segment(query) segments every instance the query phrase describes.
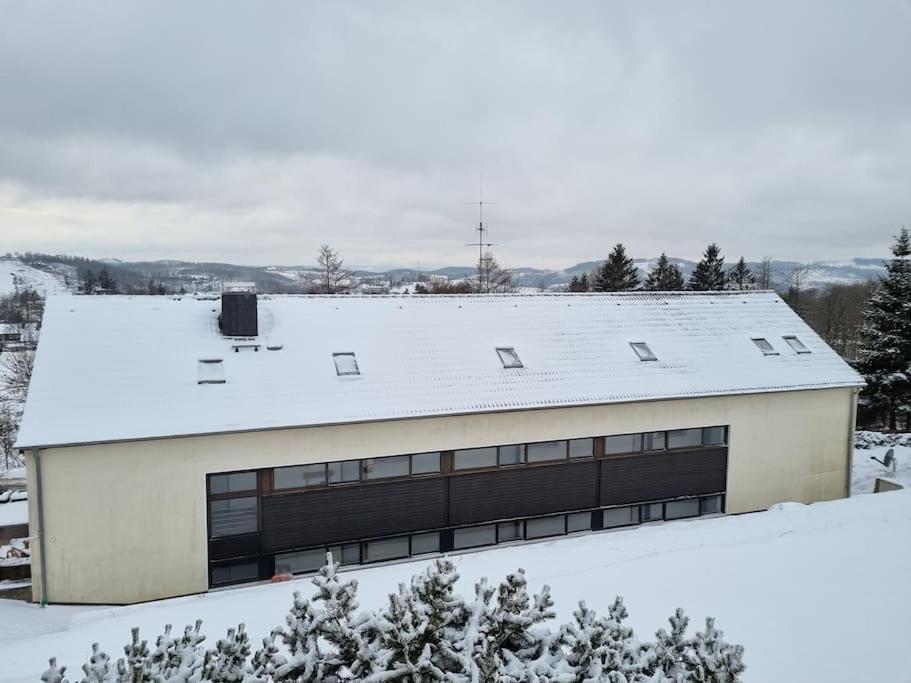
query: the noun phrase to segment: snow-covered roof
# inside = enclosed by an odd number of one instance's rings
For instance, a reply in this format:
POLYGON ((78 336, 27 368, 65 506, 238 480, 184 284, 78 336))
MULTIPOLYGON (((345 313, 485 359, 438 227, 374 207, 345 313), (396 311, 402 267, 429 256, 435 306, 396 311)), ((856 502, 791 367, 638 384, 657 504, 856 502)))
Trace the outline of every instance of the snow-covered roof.
POLYGON ((54 445, 485 412, 860 385, 862 379, 774 293, 669 293, 413 296, 260 296, 258 352, 249 347, 232 350, 237 341, 222 337, 218 329, 219 299, 169 298, 158 296, 50 297, 47 303, 42 336, 18 442, 19 447, 54 445), (198 383, 199 360, 223 359, 224 383, 198 383), (333 354, 354 352, 359 375, 338 375, 333 354), (524 367, 504 368, 496 348, 513 348, 524 367), (630 343, 646 342, 658 360, 642 362, 630 343), (797 354, 783 339, 783 335, 797 335, 811 352, 797 354), (764 355, 751 338, 764 336, 780 354, 764 355))

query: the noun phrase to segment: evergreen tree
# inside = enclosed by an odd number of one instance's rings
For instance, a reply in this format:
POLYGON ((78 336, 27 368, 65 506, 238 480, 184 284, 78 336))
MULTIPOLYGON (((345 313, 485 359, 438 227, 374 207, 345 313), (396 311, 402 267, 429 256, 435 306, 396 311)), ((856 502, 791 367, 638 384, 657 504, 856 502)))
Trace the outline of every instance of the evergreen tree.
POLYGON ((644 285, 644 289, 652 291, 679 291, 684 289, 684 279, 678 265, 669 263, 666 253, 662 253, 654 268, 649 272, 644 285))
POLYGON ((907 429, 911 429, 911 259, 911 239, 907 228, 903 228, 895 239, 892 249, 893 258, 886 264, 886 274, 869 302, 862 331, 864 340, 860 353, 859 369, 864 375, 868 385, 863 394, 865 402, 875 410, 886 414, 890 430, 897 430, 900 415, 905 417, 907 429))
POLYGON ((738 679, 745 669, 742 659, 743 655, 743 647, 739 645, 730 645, 723 640, 723 632, 714 628, 714 618, 706 617, 705 632, 697 632, 691 644, 692 650, 689 659, 691 679, 698 683, 732 683, 738 679))
POLYGON ((568 650, 567 661, 574 675, 574 681, 581 683, 589 681, 608 681, 612 683, 624 683, 634 679, 637 673, 637 644, 633 641, 633 630, 622 623, 628 615, 621 598, 617 597, 611 607, 607 618, 598 618, 594 610, 589 609, 584 602, 580 602, 571 622, 561 628, 561 641, 568 650))
POLYGON ((751 270, 742 255, 739 260, 728 272, 728 281, 732 289, 744 290, 752 288, 755 282, 754 276, 751 270))
POLYGON ((79 288, 80 293, 85 294, 93 294, 98 284, 95 273, 90 268, 82 273, 79 288))
POLYGON ((98 275, 97 286, 101 291, 107 294, 117 294, 117 288, 116 281, 111 276, 107 269, 103 268, 98 275))
POLYGON ((623 291, 635 289, 639 284, 638 271, 632 258, 627 256, 624 245, 618 243, 610 253, 605 263, 592 274, 592 291, 603 292, 623 291))
POLYGON ((206 652, 202 670, 202 680, 220 683, 240 683, 244 678, 247 663, 251 649, 248 636, 244 629, 244 624, 240 624, 237 629, 228 628, 226 638, 217 640, 215 649, 206 652))
POLYGON ((684 674, 687 667, 687 658, 689 645, 686 635, 689 619, 685 615, 682 609, 678 608, 673 616, 668 619, 672 629, 669 634, 665 629, 660 629, 656 634, 656 641, 647 648, 648 653, 644 660, 648 663, 649 674, 659 674, 672 681, 686 680, 684 674))
POLYGON ((689 280, 689 289, 695 291, 715 291, 725 289, 727 279, 724 267, 724 258, 720 256, 720 250, 716 243, 710 243, 706 249, 701 260, 696 266, 689 280))
POLYGON ((52 657, 48 659, 49 664, 49 668, 41 675, 40 680, 44 683, 66 683, 65 674, 67 666, 58 667, 56 658, 52 657))
POLYGON ((568 291, 573 292, 586 292, 590 290, 590 285, 588 275, 587 273, 583 273, 581 277, 574 275, 571 280, 568 287, 568 291))

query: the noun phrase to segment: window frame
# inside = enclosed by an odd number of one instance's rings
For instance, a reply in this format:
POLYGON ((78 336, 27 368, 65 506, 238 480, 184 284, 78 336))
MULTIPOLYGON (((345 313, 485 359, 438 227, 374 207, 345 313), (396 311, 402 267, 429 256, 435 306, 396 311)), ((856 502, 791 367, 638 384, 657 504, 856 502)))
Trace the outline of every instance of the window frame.
POLYGON ((494 347, 501 362, 503 369, 520 369, 525 367, 523 362, 517 353, 514 347, 494 347))
POLYGON ((341 377, 356 376, 360 376, 361 374, 355 351, 350 351, 348 352, 333 352, 332 354, 337 376, 341 377), (344 357, 350 357, 354 366, 354 370, 346 370, 344 371, 340 368, 338 359, 344 357))
POLYGON ((811 354, 813 352, 799 339, 798 335, 783 335, 782 338, 787 344, 796 354, 801 355, 811 354))
POLYGON ((780 354, 766 337, 751 337, 751 340, 757 348, 761 351, 764 356, 776 356, 780 354), (768 349, 764 348, 763 344, 769 347, 768 349))
POLYGON ((636 354, 640 362, 653 362, 658 360, 658 358, 647 342, 643 341, 639 341, 635 342, 628 342, 636 354))

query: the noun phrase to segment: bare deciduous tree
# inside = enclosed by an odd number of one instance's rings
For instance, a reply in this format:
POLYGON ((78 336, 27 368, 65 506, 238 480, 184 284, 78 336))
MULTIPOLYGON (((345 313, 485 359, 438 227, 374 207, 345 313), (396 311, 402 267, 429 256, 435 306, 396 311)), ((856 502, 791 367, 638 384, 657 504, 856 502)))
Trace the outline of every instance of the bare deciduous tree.
POLYGON ((477 291, 480 293, 506 293, 516 291, 516 285, 515 280, 511 272, 501 268, 499 264, 491 252, 486 252, 480 259, 478 265, 478 284, 477 291))
POLYGON ((0 365, 0 380, 5 386, 9 399, 21 403, 25 401, 33 369, 35 352, 31 349, 4 353, 0 365))
POLYGON ((19 417, 19 412, 12 406, 10 401, 0 400, 0 454, 3 458, 3 470, 22 465, 21 460, 13 447, 18 429, 19 417))

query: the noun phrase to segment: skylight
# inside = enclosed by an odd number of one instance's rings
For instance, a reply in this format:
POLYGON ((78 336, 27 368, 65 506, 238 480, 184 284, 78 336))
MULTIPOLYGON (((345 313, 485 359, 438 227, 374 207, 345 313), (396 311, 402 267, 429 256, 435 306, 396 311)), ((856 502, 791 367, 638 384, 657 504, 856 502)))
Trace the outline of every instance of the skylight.
POLYGON ((198 363, 198 384, 219 384, 226 383, 222 358, 209 358, 207 359, 200 359, 198 363))
POLYGON ((522 368, 524 366, 513 347, 497 347, 496 350, 502 363, 504 368, 522 368))
POLYGON ((766 338, 753 338, 752 340, 755 345, 762 351, 764 355, 780 355, 769 342, 766 338))
POLYGON ((335 364, 337 375, 341 376, 360 375, 359 369, 354 352, 345 352, 343 353, 333 353, 333 357, 335 364))
POLYGON ((786 335, 782 337, 794 351, 799 354, 807 354, 811 353, 810 349, 809 349, 801 342, 797 336, 793 335, 786 335))
POLYGON ((630 345, 636 353, 641 361, 656 361, 657 357, 645 342, 630 342, 630 345))

